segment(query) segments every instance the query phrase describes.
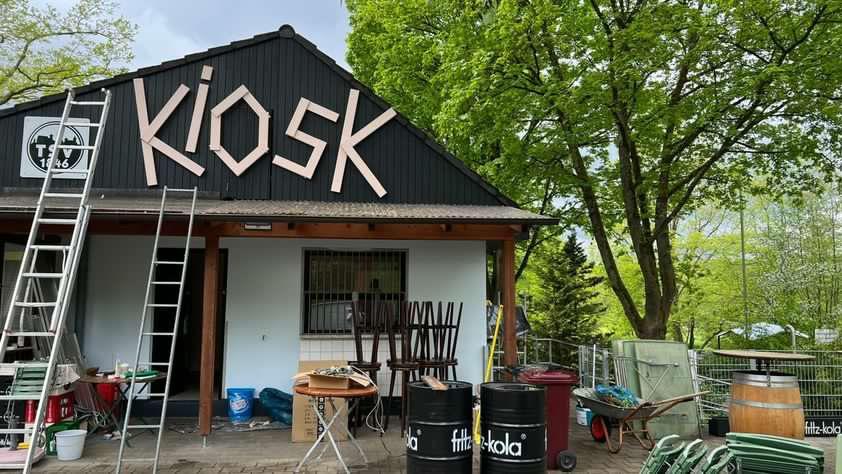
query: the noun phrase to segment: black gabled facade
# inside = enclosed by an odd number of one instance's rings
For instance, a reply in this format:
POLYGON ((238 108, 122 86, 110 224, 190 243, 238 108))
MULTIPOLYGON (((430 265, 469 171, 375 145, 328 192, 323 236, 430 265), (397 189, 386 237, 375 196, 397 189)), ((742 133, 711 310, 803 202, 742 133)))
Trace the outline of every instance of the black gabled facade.
MULTIPOLYGON (((99 189, 134 191, 156 189, 163 185, 182 188, 196 186, 208 196, 223 199, 243 199, 437 204, 510 205, 514 204, 398 114, 354 147, 388 193, 379 198, 354 165, 347 163, 341 193, 330 191, 350 89, 360 90, 354 128, 356 132, 390 107, 287 25, 276 31, 92 84, 76 91, 80 100, 100 98, 99 88, 109 88, 113 94, 112 106, 94 185, 99 189), (237 177, 210 148, 211 109, 244 84, 270 116, 268 152, 237 177), (143 161, 134 84, 136 78, 143 79, 149 118, 153 119, 182 83, 191 90, 155 136, 204 168, 203 176, 196 176, 156 150, 153 157, 159 186, 149 187, 143 161), (271 163, 276 154, 305 165, 313 148, 284 134, 301 96, 340 114, 335 123, 310 112, 304 116, 299 129, 328 143, 312 179, 307 179, 271 163), (205 65, 213 67, 196 153, 186 153, 185 148, 202 70, 205 65)), ((61 116, 64 95, 56 95, 0 111, 0 186, 4 191, 40 188, 41 179, 19 177, 24 116, 61 116)), ((221 144, 239 161, 258 144, 258 118, 242 99, 223 114, 221 144)), ((75 117, 95 119, 94 114, 74 113, 75 117)), ((66 181, 62 185, 73 186, 78 182, 66 181)))

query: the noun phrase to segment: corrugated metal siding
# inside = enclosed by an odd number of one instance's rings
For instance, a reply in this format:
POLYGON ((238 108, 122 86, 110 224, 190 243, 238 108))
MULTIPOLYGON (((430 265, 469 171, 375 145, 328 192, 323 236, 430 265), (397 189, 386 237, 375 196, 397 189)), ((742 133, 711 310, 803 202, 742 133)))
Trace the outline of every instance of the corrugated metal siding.
MULTIPOLYGON (((156 136, 183 153, 202 65, 211 65, 214 70, 196 154, 184 154, 206 168, 204 175, 198 178, 156 150, 155 161, 159 183, 175 187, 198 186, 200 190, 219 194, 221 198, 320 201, 461 204, 500 205, 502 200, 427 143, 424 137, 395 118, 355 147, 389 193, 379 199, 349 159, 346 167, 342 193, 338 194, 330 191, 340 136, 351 82, 297 40, 277 36, 240 48, 228 48, 214 56, 149 73, 144 80, 151 121, 181 83, 189 86, 190 92, 156 136), (235 176, 209 148, 210 110, 243 83, 270 113, 270 151, 239 177, 235 176), (285 131, 300 97, 304 97, 341 114, 336 124, 308 112, 300 126, 303 131, 327 141, 328 145, 311 181, 271 164, 273 155, 278 154, 299 163, 306 163, 312 147, 285 136, 285 131)), ((95 181, 98 188, 137 190, 147 189, 142 158, 133 86, 131 79, 110 85, 114 99, 95 181)), ((19 178, 20 152, 24 116, 60 116, 63 102, 55 102, 0 118, 0 186, 10 188, 40 187, 40 180, 19 178)), ((223 115, 222 144, 238 161, 251 151, 257 143, 257 118, 242 100, 223 115)), ((361 92, 358 104, 355 131, 386 110, 361 92)), ((99 93, 82 93, 81 98, 98 98, 99 93)), ((96 120, 94 114, 73 114, 96 120)))

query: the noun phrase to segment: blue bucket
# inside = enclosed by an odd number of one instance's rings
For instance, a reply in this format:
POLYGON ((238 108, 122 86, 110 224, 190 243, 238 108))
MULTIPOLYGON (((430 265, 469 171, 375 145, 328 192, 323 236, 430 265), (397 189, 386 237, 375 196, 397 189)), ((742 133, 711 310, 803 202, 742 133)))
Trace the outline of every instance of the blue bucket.
POLYGON ((227 388, 228 408, 228 415, 231 422, 246 422, 250 420, 252 416, 254 401, 253 403, 255 390, 252 388, 227 388))

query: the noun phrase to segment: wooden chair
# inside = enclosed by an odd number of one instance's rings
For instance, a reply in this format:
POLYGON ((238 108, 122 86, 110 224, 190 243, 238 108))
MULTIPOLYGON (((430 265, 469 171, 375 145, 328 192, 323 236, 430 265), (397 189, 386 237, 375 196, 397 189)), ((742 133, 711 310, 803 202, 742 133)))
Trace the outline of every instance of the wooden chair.
POLYGON ((417 378, 418 365, 413 350, 412 336, 417 327, 416 322, 416 315, 420 313, 420 305, 416 302, 403 302, 400 307, 398 320, 393 323, 385 325, 388 335, 390 358, 385 362, 391 371, 390 383, 385 413, 384 430, 388 430, 389 420, 389 411, 392 405, 394 390, 397 374, 401 373, 401 409, 400 413, 401 425, 401 433, 405 431, 406 427, 407 403, 407 385, 411 379, 417 378), (400 342, 396 339, 400 335, 400 342))
POLYGON ((439 301, 436 312, 433 302, 424 302, 422 306, 423 316, 419 325, 419 336, 417 340, 417 358, 419 365, 419 375, 433 375, 442 380, 447 379, 448 360, 451 350, 455 344, 450 330, 452 325, 453 304, 449 303, 445 306, 439 301))
MULTIPOLYGON (((354 301, 352 308, 352 331, 354 339, 356 360, 349 361, 348 364, 368 374, 375 383, 382 364, 378 360, 379 338, 382 324, 385 319, 388 302, 379 300, 374 302, 354 301), (370 357, 366 358, 364 353, 363 340, 363 334, 370 334, 372 340, 370 357)), ((358 404, 349 416, 349 421, 356 419, 352 424, 353 435, 356 435, 357 427, 363 423, 362 416, 363 411, 358 404)))
POLYGON ((449 301, 448 305, 447 332, 447 346, 445 352, 445 361, 444 378, 448 379, 448 369, 452 370, 452 380, 458 380, 456 370, 458 363, 456 356, 456 350, 462 315, 463 303, 459 302, 458 315, 454 316, 454 311, 455 303, 449 301))

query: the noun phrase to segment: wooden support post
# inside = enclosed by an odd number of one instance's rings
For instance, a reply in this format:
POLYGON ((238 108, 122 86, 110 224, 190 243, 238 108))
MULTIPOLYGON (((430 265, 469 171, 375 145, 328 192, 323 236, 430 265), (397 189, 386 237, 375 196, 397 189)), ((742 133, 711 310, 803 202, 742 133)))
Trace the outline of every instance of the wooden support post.
POLYGON ((204 439, 210 434, 213 411, 213 400, 216 346, 215 348, 218 307, 219 261, 219 237, 215 235, 207 235, 205 240, 204 275, 203 291, 201 356, 200 379, 199 424, 199 430, 204 439))
POLYGON ((503 306, 503 365, 506 367, 512 367, 518 364, 517 349, 516 320, 515 275, 515 244, 514 240, 509 239, 502 241, 502 250, 499 269, 501 286, 501 302, 503 306))

